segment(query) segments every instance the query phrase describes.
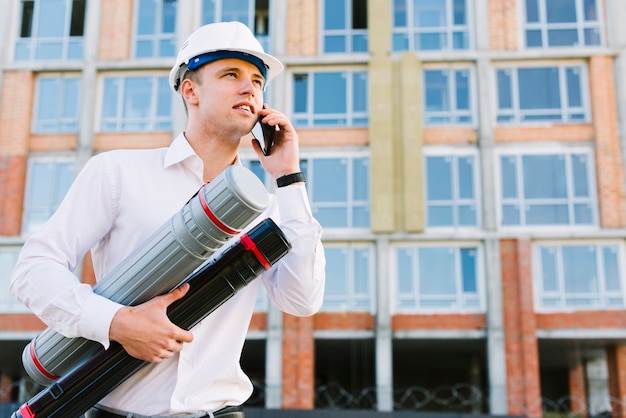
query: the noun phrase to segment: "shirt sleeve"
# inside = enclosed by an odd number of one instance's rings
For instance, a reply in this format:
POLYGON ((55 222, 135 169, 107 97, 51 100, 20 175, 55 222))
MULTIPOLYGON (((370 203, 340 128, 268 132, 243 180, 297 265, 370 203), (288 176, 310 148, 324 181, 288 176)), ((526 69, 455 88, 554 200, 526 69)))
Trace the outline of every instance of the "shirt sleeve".
POLYGON ((96 156, 89 160, 72 185, 58 209, 45 225, 25 242, 11 277, 10 292, 22 302, 49 327, 69 338, 81 337, 100 342, 106 348, 109 344, 109 325, 120 305, 94 293, 91 286, 80 282, 74 271, 86 253, 99 241, 106 238, 115 216, 118 191, 116 185, 114 171, 106 166, 103 159, 96 156))
POLYGON ((322 306, 325 281, 325 261, 324 250, 321 242, 322 228, 312 214, 304 185, 291 185, 286 187, 277 188, 274 205, 270 209, 270 215, 284 233, 291 244, 292 248, 265 276, 265 286, 270 298, 282 311, 295 316, 310 316, 317 312, 322 306))

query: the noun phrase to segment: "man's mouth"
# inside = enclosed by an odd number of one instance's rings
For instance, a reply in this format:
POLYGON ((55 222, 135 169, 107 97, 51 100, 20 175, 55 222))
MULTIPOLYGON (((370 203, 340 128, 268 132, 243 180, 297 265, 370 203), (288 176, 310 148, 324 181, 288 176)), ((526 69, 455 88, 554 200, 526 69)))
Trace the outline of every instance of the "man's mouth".
POLYGON ((252 112, 251 107, 248 105, 239 105, 234 108, 239 109, 245 110, 249 112, 252 112))

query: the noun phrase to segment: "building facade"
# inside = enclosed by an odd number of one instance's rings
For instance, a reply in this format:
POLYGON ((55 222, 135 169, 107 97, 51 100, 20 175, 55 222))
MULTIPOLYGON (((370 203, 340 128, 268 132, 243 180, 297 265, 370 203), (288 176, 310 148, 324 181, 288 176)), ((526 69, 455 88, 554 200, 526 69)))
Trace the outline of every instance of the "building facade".
MULTIPOLYGON (((0 358, 0 402, 23 402, 38 392, 21 367, 21 349, 45 326, 8 294, 9 275, 23 241, 52 214, 78 170, 91 155, 117 148, 165 147, 185 125, 184 107, 166 83, 178 46, 197 26, 214 21, 239 20, 249 25, 267 50, 286 64, 286 72, 269 85, 267 102, 288 114, 300 133, 302 164, 314 213, 323 225, 327 264, 327 286, 323 311, 308 319, 282 315, 260 295, 241 363, 256 385, 249 405, 271 408, 441 411, 539 416, 550 412, 626 416, 626 199, 624 174, 626 125, 626 2, 620 0, 4 0, 0 24, 0 358)), ((241 156, 245 164, 265 178, 251 149, 244 146, 241 156)), ((89 283, 95 283, 88 254, 76 276, 89 283)))

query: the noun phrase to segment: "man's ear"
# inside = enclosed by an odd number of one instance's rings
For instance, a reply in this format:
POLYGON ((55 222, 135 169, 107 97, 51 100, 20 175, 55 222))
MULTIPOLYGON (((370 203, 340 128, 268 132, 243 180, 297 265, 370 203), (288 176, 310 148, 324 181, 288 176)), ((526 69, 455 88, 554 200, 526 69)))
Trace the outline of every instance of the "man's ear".
POLYGON ((191 79, 187 78, 182 81, 182 82, 179 88, 180 89, 180 93, 184 100, 188 103, 193 104, 197 104, 198 99, 195 88, 195 83, 191 79))

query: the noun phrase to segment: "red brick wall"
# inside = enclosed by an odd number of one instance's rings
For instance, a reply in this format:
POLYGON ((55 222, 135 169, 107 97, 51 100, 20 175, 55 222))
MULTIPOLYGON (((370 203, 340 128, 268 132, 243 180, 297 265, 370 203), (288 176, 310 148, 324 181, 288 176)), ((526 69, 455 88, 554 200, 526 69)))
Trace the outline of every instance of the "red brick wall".
MULTIPOLYGON (((490 49, 495 51, 514 50, 518 50, 518 24, 519 18, 517 13, 518 7, 518 0, 490 0, 488 3, 489 28, 490 36, 490 49)), ((480 25, 481 21, 476 23, 480 25)))
POLYGON ((616 401, 611 403, 613 409, 612 413, 612 417, 624 417, 626 414, 626 345, 615 345, 607 348, 607 361, 609 377, 609 384, 610 398, 616 401))
POLYGON ((29 147, 31 113, 33 105, 34 85, 32 73, 28 71, 8 71, 3 74, 0 107, 0 178, 2 182, 0 188, 0 234, 5 235, 18 235, 20 230, 23 194, 26 172, 26 157, 29 147))
POLYGON ((289 409, 313 409, 314 405, 315 376, 314 363, 313 317, 298 318, 284 313, 283 318, 283 358, 282 363, 283 367, 282 374, 282 408, 289 409))
POLYGON ((133 6, 134 2, 126 0, 107 0, 101 2, 101 17, 100 28, 99 59, 106 61, 108 60, 117 61, 131 58, 130 57, 132 34, 132 17, 133 6))
POLYGON ((571 413, 584 418, 588 416, 586 403, 587 395, 584 364, 579 357, 570 365, 569 372, 569 386, 570 404, 569 406, 571 413))
POLYGON ((524 239, 517 240, 509 239, 501 241, 501 253, 504 325, 505 331, 505 345, 507 376, 508 413, 514 415, 524 415, 528 417, 542 417, 538 350, 533 302, 531 259, 531 241, 524 239))
POLYGON ((298 56, 315 56, 318 52, 317 37, 318 14, 317 1, 303 0, 288 0, 287 11, 287 19, 286 23, 287 29, 287 40, 286 51, 287 55, 298 56))
POLYGON ((623 188, 624 172, 622 164, 622 152, 619 139, 616 104, 613 58, 608 56, 593 56, 589 63, 590 95, 591 106, 593 113, 593 125, 595 130, 596 148, 596 169, 600 220, 603 228, 620 228, 625 226, 624 217, 624 193, 623 188))

